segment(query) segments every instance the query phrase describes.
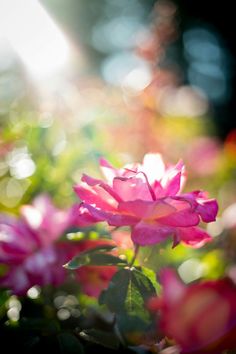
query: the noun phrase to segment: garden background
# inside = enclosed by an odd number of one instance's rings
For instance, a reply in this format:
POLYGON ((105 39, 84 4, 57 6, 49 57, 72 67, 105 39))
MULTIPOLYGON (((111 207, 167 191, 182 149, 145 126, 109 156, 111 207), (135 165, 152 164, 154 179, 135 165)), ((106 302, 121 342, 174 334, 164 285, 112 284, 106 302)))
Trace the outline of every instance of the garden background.
MULTIPOLYGON (((0 5, 0 271, 0 310, 1 342, 9 348, 22 348, 24 353, 49 349, 56 353, 93 353, 98 348, 104 352, 171 353, 187 353, 175 337, 175 341, 156 324, 158 320, 151 314, 147 321, 150 297, 163 293, 159 273, 162 269, 173 268, 182 282, 188 285, 227 277, 236 280, 236 128, 235 111, 236 93, 234 19, 233 5, 219 2, 208 8, 203 1, 131 0, 41 0, 1 0, 0 5), (114 224, 95 223, 79 219, 79 203, 84 198, 75 194, 83 173, 101 179, 98 166, 101 156, 117 167, 143 160, 144 154, 160 153, 167 166, 176 165, 181 158, 185 162, 187 180, 184 191, 203 190, 218 202, 219 210, 215 221, 205 225, 205 230, 213 239, 200 248, 186 246, 181 243, 172 249, 172 241, 168 238, 151 246, 145 243, 134 260, 136 250, 127 229, 116 228, 114 224), (134 283, 140 281, 142 286, 135 288, 132 296, 135 315, 116 309, 123 306, 119 302, 127 289, 115 299, 118 305, 110 304, 112 292, 98 299, 102 290, 106 289, 117 268, 134 265, 138 268, 134 283), (88 251, 94 248, 105 257, 102 261, 88 251), (68 261, 81 252, 83 257, 68 266, 68 261), (119 317, 118 326, 113 319, 119 317)), ((220 353, 224 349, 233 349, 226 346, 210 353, 220 353)), ((127 280, 118 278, 118 288, 127 280)))

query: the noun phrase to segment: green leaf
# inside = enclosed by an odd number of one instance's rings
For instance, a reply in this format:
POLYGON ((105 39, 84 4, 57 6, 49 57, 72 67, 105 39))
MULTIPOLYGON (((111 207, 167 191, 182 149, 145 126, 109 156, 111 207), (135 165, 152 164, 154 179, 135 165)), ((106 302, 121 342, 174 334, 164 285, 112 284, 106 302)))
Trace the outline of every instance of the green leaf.
POLYGON ((138 316, 130 316, 122 314, 122 315, 117 317, 117 323, 119 330, 121 337, 122 335, 123 341, 124 339, 127 341, 131 344, 132 340, 132 338, 136 337, 137 340, 138 333, 142 337, 144 333, 148 331, 150 323, 150 321, 146 321, 141 318, 138 316), (133 335, 131 334, 135 334, 135 336, 133 337, 133 335))
POLYGON ((9 298, 9 295, 6 290, 5 292, 4 290, 0 292, 0 318, 1 320, 2 316, 4 316, 7 310, 7 308, 6 303, 9 298))
POLYGON ((63 332, 65 333, 61 333, 57 336, 59 344, 60 349, 60 353, 69 354, 84 354, 83 346, 82 345, 76 337, 71 333, 63 332))
POLYGON ((161 289, 161 285, 157 282, 156 275, 156 274, 152 269, 144 267, 143 268, 142 266, 141 271, 151 282, 155 289, 158 295, 159 292, 160 294, 161 289))
POLYGON ((7 291, 1 290, 0 295, 0 309, 2 305, 3 306, 4 306, 9 297, 9 293, 8 295, 7 291))
POLYGON ((90 254, 82 254, 73 258, 70 262, 67 263, 64 267, 72 270, 77 269, 83 266, 95 265, 98 266, 110 266, 114 265, 118 266, 127 265, 126 261, 119 258, 110 254, 104 253, 92 253, 90 254))
POLYGON ((115 245, 105 244, 104 245, 100 245, 96 247, 89 249, 80 253, 78 256, 82 255, 95 253, 102 252, 106 252, 110 251, 116 247, 115 245))
POLYGON ((151 297, 156 295, 155 289, 151 281, 143 273, 133 268, 131 269, 122 269, 115 274, 111 281, 107 290, 103 291, 101 295, 99 300, 100 304, 106 304, 110 311, 120 315, 124 315, 145 317, 145 308, 147 300, 151 297))
POLYGON ((156 294, 155 288, 149 278, 139 270, 134 268, 128 269, 122 269, 115 274, 110 283, 108 289, 103 291, 99 299, 100 304, 106 304, 106 305, 110 311, 116 313, 116 323, 118 331, 123 341, 130 345, 134 345, 137 339, 142 337, 144 333, 149 329, 151 319, 149 313, 146 308, 146 304, 149 298, 155 296, 156 294))
MULTIPOLYGON (((96 265, 92 263, 95 261, 94 257, 92 257, 90 256, 97 253, 98 254, 104 252, 110 251, 116 247, 117 246, 104 244, 105 245, 100 245, 91 249, 89 249, 80 253, 76 256, 70 261, 66 264, 64 266, 65 268, 70 269, 76 269, 82 266, 87 265, 96 265)), ((99 265, 105 265, 103 264, 96 264, 99 265)), ((101 263, 101 258, 100 261, 101 263)))

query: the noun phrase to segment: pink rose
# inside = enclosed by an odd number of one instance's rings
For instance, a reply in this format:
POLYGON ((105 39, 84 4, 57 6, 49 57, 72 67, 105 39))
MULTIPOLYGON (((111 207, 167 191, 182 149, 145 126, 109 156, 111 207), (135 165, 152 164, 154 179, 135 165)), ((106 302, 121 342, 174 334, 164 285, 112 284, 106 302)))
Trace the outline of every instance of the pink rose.
POLYGON ((181 241, 193 247, 200 247, 211 239, 209 235, 202 229, 197 226, 202 221, 207 223, 214 221, 218 210, 218 206, 215 199, 208 199, 205 192, 197 191, 182 194, 181 189, 185 179, 185 175, 183 162, 179 161, 175 166, 166 167, 160 154, 148 154, 144 156, 143 164, 136 164, 128 165, 120 169, 113 168, 105 159, 100 159, 100 166, 107 181, 96 179, 86 175, 83 175, 81 184, 74 187, 75 191, 82 201, 78 213, 78 220, 87 224, 96 222, 105 221, 110 225, 118 227, 123 226, 131 226, 131 238, 135 244, 143 245, 150 245, 158 243, 172 236, 176 245, 181 241))
POLYGON ((164 334, 170 338, 174 339, 181 349, 181 354, 218 354, 223 352, 223 350, 236 348, 236 286, 228 277, 220 280, 212 280, 190 285, 184 285, 172 270, 166 269, 161 273, 161 282, 163 286, 162 298, 151 299, 149 303, 149 309, 157 313, 160 318, 158 331, 162 330, 164 334))
POLYGON ((66 244, 62 247, 62 243, 56 243, 70 225, 70 211, 60 210, 55 207, 49 197, 44 195, 38 197, 34 200, 32 205, 26 205, 21 208, 20 213, 20 218, 11 217, 4 214, 0 214, 0 262, 6 265, 8 269, 5 275, 0 278, 0 285, 9 288, 16 294, 25 294, 29 288, 35 285, 43 286, 48 284, 55 285, 61 284, 65 279, 66 271, 62 266, 70 259, 71 249, 71 245, 66 244))
MULTIPOLYGON (((69 272, 63 266, 75 256, 82 252, 101 245, 109 244, 116 246, 112 240, 87 240, 76 242, 61 241, 60 239, 67 228, 75 225, 74 212, 74 207, 67 211, 58 209, 53 205, 49 197, 45 196, 39 196, 33 201, 32 205, 26 205, 21 208, 21 213, 20 218, 11 217, 4 214, 0 214, 0 262, 6 265, 8 268, 5 275, 0 278, 0 285, 7 288, 11 289, 13 293, 20 295, 25 295, 32 286, 39 285, 39 286, 50 285, 57 286, 63 284, 69 272)), ((88 295, 97 297, 107 284, 118 268, 112 266, 106 267, 84 266, 75 271, 75 278, 80 284, 82 290, 88 295)))

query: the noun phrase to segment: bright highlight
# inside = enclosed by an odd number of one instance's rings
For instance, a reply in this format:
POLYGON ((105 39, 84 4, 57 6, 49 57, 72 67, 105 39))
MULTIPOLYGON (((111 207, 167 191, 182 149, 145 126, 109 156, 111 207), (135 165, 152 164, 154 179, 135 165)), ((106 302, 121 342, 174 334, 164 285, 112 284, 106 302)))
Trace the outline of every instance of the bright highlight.
POLYGON ((66 40, 58 28, 37 0, 8 0, 6 1, 0 1, 0 31, 10 44, 19 56, 31 74, 38 79, 43 79, 53 74, 64 67, 68 58, 69 50, 66 40))

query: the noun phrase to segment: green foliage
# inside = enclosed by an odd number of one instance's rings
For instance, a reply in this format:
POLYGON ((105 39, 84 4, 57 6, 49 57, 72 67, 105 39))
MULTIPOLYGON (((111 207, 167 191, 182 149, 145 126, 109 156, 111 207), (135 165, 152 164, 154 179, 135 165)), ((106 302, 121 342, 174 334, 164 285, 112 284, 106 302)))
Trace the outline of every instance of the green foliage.
POLYGON ((60 353, 63 354, 84 354, 83 346, 82 345, 76 337, 71 333, 67 332, 63 332, 59 334, 58 334, 57 338, 59 343, 60 353))
POLYGON ((102 246, 102 245, 83 252, 76 256, 64 266, 65 268, 73 270, 76 269, 80 268, 82 266, 96 265, 97 266, 109 266, 114 265, 119 266, 123 266, 127 265, 127 261, 120 259, 120 258, 108 253, 104 253, 104 251, 109 251, 111 250, 115 247, 111 245, 106 245, 102 246))
POLYGON ((147 276, 140 271, 134 268, 122 269, 115 274, 110 283, 108 289, 102 292, 99 300, 101 304, 106 304, 106 305, 110 311, 116 314, 118 328, 121 334, 128 342, 132 341, 133 337, 142 333, 146 330, 150 324, 150 319, 149 314, 146 308, 147 301, 152 297, 156 295, 155 289, 152 283, 147 276))
POLYGON ((5 291, 1 291, 0 294, 0 319, 3 315, 4 317, 4 315, 6 311, 6 303, 9 297, 8 293, 5 291))
POLYGON ((63 267, 73 270, 76 269, 80 268, 82 266, 93 266, 91 265, 100 266, 113 266, 111 265, 122 266, 127 265, 126 261, 119 258, 110 254, 102 253, 94 253, 88 254, 88 253, 84 255, 79 255, 75 257, 63 267))
POLYGON ((146 301, 151 297, 156 295, 155 289, 152 284, 150 280, 143 274, 138 270, 134 268, 128 269, 122 269, 115 274, 110 283, 108 289, 103 292, 99 302, 106 304, 111 311, 120 314, 139 315, 142 317, 145 307, 146 301))

